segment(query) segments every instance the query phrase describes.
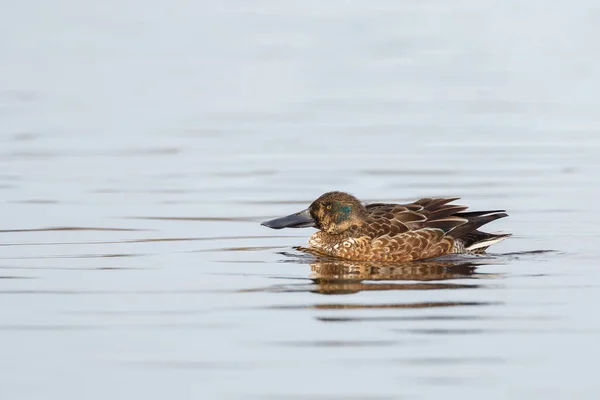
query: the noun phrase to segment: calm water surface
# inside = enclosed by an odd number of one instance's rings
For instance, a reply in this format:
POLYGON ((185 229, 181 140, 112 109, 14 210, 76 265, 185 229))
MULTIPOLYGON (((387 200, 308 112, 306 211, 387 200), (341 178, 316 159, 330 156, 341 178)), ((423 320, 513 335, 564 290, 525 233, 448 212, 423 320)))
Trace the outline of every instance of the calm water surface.
POLYGON ((600 264, 600 215, 597 210, 600 166, 599 66, 600 6, 591 1, 307 1, 119 1, 91 2, 27 0, 10 4, 0 15, 0 390, 1 399, 417 399, 443 398, 531 399, 598 399, 600 264), (323 192, 334 189, 350 191, 365 201, 409 201, 421 196, 457 196, 475 209, 507 208, 511 217, 490 224, 488 229, 515 233, 489 255, 400 267, 360 266, 318 260, 293 249, 304 244, 311 230, 272 231, 258 225, 261 220, 298 211, 323 192))

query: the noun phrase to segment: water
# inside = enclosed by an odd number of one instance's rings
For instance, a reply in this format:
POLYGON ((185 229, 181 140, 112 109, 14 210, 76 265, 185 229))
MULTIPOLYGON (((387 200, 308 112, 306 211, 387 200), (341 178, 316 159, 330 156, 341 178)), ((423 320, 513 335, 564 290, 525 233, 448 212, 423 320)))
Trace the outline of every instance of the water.
POLYGON ((600 287, 597 204, 600 143, 598 44, 600 7, 595 2, 481 1, 307 1, 301 3, 269 1, 87 2, 31 0, 6 4, 0 18, 0 318, 0 392, 2 399, 128 399, 135 398, 296 399, 561 398, 596 399, 600 386, 596 377, 600 320, 595 309, 600 287), (515 233, 489 256, 401 268, 364 267, 320 262, 293 249, 305 243, 312 230, 272 231, 258 225, 261 220, 298 211, 324 191, 346 189, 366 201, 410 201, 422 196, 459 196, 474 209, 506 208, 511 216, 488 225, 490 230, 515 233))

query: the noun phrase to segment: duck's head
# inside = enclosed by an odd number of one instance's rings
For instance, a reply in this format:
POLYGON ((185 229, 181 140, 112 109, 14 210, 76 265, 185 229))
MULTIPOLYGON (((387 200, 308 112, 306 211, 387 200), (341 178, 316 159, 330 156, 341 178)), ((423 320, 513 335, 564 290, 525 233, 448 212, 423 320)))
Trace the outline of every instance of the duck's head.
POLYGON ((364 205, 355 197, 347 193, 334 191, 326 193, 321 196, 312 203, 308 209, 299 212, 291 215, 263 222, 261 225, 274 229, 292 228, 315 227, 322 231, 333 234, 338 234, 348 229, 352 226, 362 224, 363 219, 366 212, 364 205))

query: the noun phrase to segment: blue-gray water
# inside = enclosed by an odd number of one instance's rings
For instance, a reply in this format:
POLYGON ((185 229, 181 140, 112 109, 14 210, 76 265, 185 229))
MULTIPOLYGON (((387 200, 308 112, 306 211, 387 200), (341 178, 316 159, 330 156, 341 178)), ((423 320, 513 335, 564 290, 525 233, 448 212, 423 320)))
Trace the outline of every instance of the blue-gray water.
POLYGON ((0 395, 1 399, 429 399, 433 398, 540 399, 596 399, 600 390, 596 367, 599 353, 600 235, 598 206, 600 162, 600 6, 592 1, 274 1, 23 1, 3 4, 0 20, 0 395), (492 249, 492 257, 469 260, 479 265, 357 272, 342 280, 330 279, 341 266, 319 265, 292 249, 304 243, 313 230, 272 231, 258 225, 261 220, 298 211, 323 192, 344 189, 367 201, 409 201, 421 196, 459 196, 474 209, 506 208, 511 217, 490 224, 488 229, 515 233, 513 237, 492 249))

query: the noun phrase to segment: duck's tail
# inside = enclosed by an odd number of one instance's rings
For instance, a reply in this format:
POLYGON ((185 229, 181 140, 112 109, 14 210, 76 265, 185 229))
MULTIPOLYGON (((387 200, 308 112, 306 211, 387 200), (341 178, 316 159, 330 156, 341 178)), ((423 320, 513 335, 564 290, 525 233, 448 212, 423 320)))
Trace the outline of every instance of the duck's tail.
POLYGON ((456 250, 463 250, 461 252, 480 254, 485 252, 487 248, 506 239, 513 235, 509 233, 503 234, 497 233, 499 234, 488 233, 479 231, 475 231, 470 234, 458 240, 460 243, 456 250))
POLYGON ((484 253, 487 248, 492 245, 500 242, 512 235, 510 234, 499 234, 482 232, 477 229, 482 226, 497 219, 503 218, 508 216, 504 210, 492 210, 494 211, 468 212, 456 213, 455 216, 467 219, 468 222, 449 231, 447 234, 455 239, 455 252, 460 253, 466 252, 469 253, 484 253))

